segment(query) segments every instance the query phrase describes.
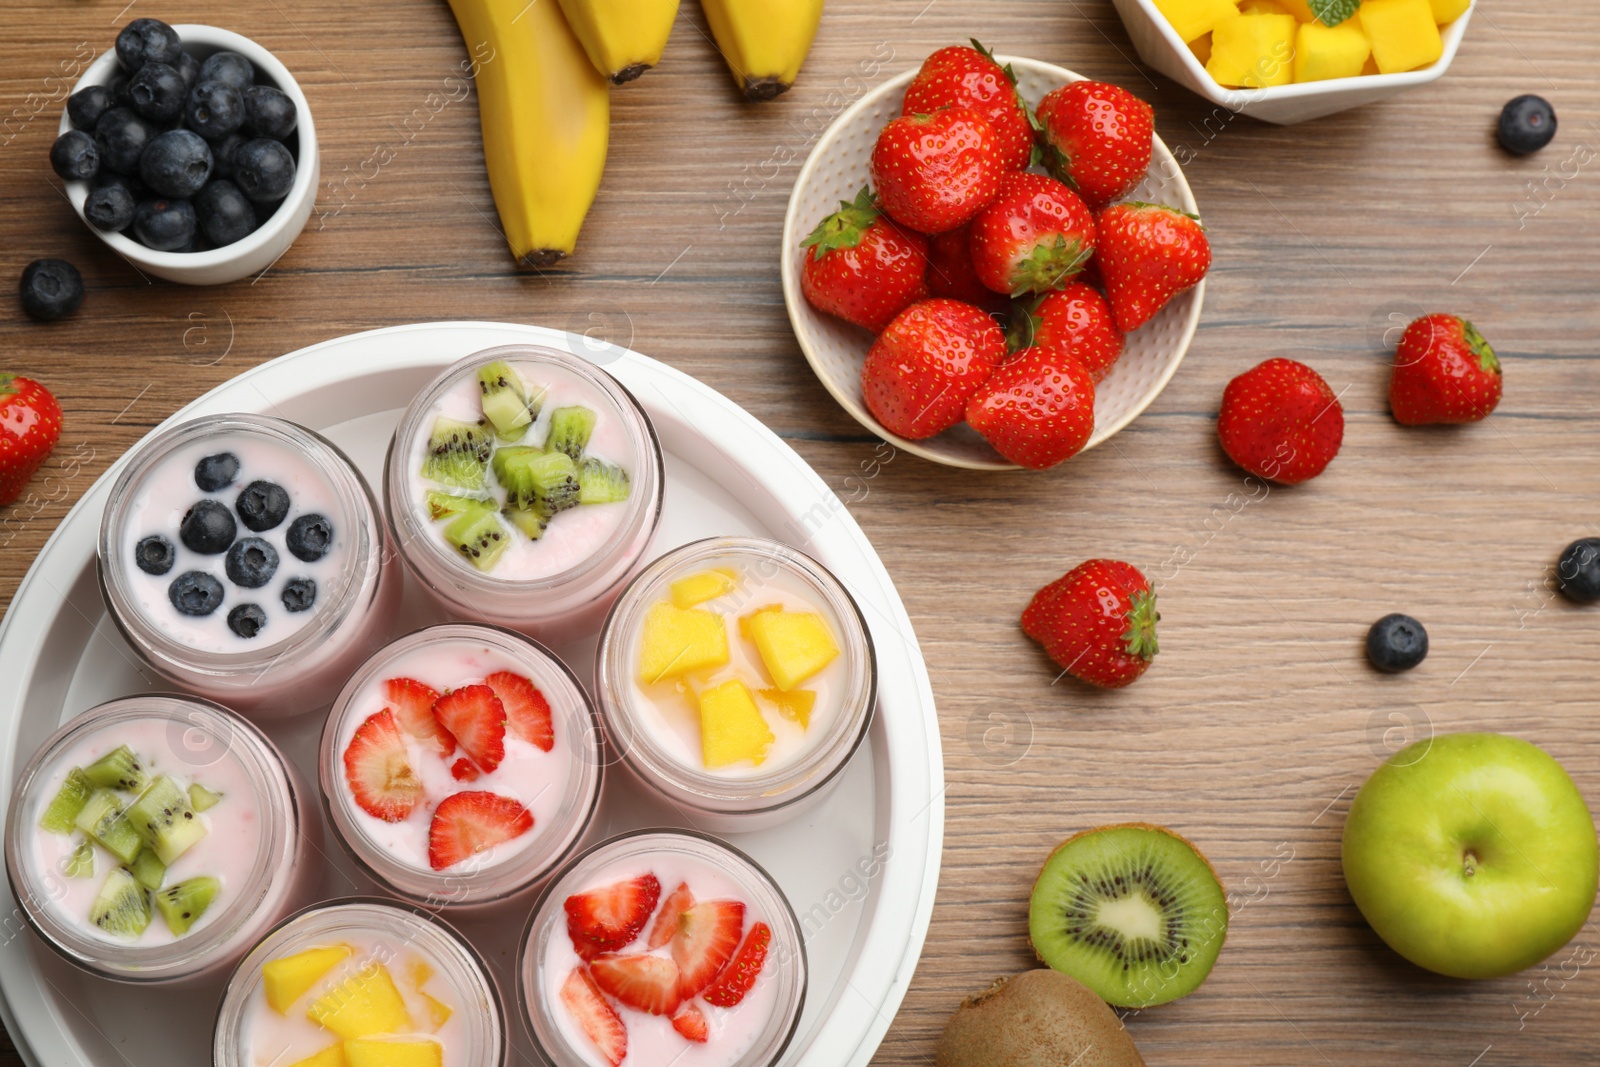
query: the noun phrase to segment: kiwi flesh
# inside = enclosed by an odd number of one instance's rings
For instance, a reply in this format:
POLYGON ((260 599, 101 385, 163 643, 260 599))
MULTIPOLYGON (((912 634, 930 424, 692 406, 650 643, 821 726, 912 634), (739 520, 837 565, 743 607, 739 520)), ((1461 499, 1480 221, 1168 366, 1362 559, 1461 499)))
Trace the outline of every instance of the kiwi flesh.
POLYGON ((155 855, 152 850, 145 848, 140 851, 131 864, 127 868, 144 887, 153 891, 160 889, 164 882, 166 867, 155 855))
POLYGON ((74 820, 74 825, 115 856, 122 863, 132 862, 143 843, 122 810, 122 799, 109 789, 98 789, 91 794, 74 820))
POLYGON ((207 834, 209 828, 194 810, 187 791, 168 775, 161 775, 128 807, 125 816, 144 845, 152 850, 159 861, 168 866, 207 834))
POLYGON ((597 421, 596 413, 587 407, 576 405, 558 408, 552 412, 546 446, 547 450, 563 453, 576 462, 581 458, 591 436, 597 421))
POLYGON ((494 361, 480 368, 478 375, 483 413, 493 427, 498 438, 505 441, 514 441, 523 437, 539 412, 538 402, 531 404, 528 393, 520 376, 510 365, 502 361, 494 361))
POLYGON ((128 871, 118 867, 111 872, 91 905, 89 918, 94 925, 109 934, 130 939, 137 938, 148 927, 151 917, 149 901, 146 891, 128 871))
POLYGON ((198 783, 191 783, 188 789, 188 796, 192 807, 198 812, 204 812, 215 806, 222 800, 222 795, 217 793, 198 783))
POLYGON ((94 786, 137 794, 145 789, 149 782, 149 777, 137 755, 124 744, 84 768, 83 773, 94 786))
POLYGON ((1107 1003, 1121 1007, 1147 1007, 1177 999, 1198 987, 1210 972, 1227 933, 1228 911, 1225 893, 1213 868, 1191 843, 1166 828, 1141 823, 1099 827, 1067 839, 1046 859, 1030 898, 1029 929, 1033 949, 1047 966, 1076 978, 1107 1003))
POLYGON ((1075 979, 1052 970, 1036 969, 1008 979, 998 979, 989 989, 963 1001, 946 1024, 936 1052, 936 1067, 1142 1067, 1145 1063, 1118 1016, 1099 997, 1075 979))
POLYGON ((445 527, 444 536, 449 543, 480 571, 490 571, 510 544, 510 534, 494 510, 485 507, 465 512, 455 518, 445 527))
POLYGON ((70 770, 58 791, 42 813, 39 824, 42 829, 54 833, 69 834, 75 829, 75 822, 88 800, 95 790, 82 769, 74 767, 70 770))
POLYGON ((476 490, 483 488, 492 448, 492 434, 486 422, 469 423, 442 417, 436 419, 431 429, 421 473, 428 480, 457 487, 476 490))
POLYGON ((430 490, 426 493, 425 502, 429 510, 429 515, 432 520, 440 520, 453 517, 473 509, 488 509, 492 505, 487 501, 477 498, 447 493, 436 490, 430 490))
POLYGON ((630 478, 623 468, 592 457, 585 457, 578 468, 579 500, 580 504, 612 503, 627 499, 630 492, 630 478))
POLYGON ((198 920, 214 900, 220 890, 220 882, 214 877, 200 876, 191 878, 161 890, 154 895, 155 906, 174 935, 181 936, 198 920))

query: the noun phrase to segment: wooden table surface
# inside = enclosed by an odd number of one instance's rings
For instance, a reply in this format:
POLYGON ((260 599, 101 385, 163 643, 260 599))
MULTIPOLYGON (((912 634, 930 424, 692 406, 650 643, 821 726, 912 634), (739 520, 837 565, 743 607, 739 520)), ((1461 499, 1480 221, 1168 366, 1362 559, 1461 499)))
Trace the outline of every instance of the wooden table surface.
POLYGON ((268 358, 348 331, 461 316, 597 331, 699 377, 747 408, 794 445, 848 504, 896 579, 930 666, 944 749, 947 817, 942 876, 922 963, 874 1063, 930 1065, 941 1024, 962 996, 1030 965, 1024 906, 1038 863, 1064 835, 1108 821, 1170 824, 1204 848, 1233 894, 1231 933, 1210 980, 1196 994, 1127 1022, 1151 1065, 1593 1064, 1600 981, 1584 964, 1600 946, 1596 920, 1544 968, 1470 985, 1422 973, 1388 951, 1364 925, 1342 885, 1337 850, 1349 798, 1391 745, 1430 730, 1497 729, 1543 744, 1600 803, 1600 748, 1592 743, 1600 615, 1552 598, 1546 576, 1564 543, 1597 530, 1600 362, 1594 346, 1600 102, 1593 77, 1600 13, 1584 5, 1541 16, 1532 0, 1481 3, 1452 71, 1432 87, 1299 127, 1277 128, 1219 111, 1140 65, 1108 0, 833 0, 798 86, 773 104, 739 103, 696 4, 686 1, 662 66, 614 94, 611 163, 576 257, 542 276, 514 273, 494 222, 473 99, 419 112, 465 54, 443 0, 356 4, 9 0, 0 45, 0 271, 11 279, 35 256, 66 256, 83 270, 89 297, 70 321, 41 326, 0 300, 0 366, 45 381, 65 407, 66 433, 28 501, 0 512, 0 603, 5 602, 66 510, 129 444, 194 396, 268 358), (977 35, 1000 52, 1032 55, 1132 89, 1156 105, 1158 131, 1184 158, 1216 252, 1203 323, 1180 373, 1144 416, 1108 444, 1049 474, 996 476, 944 469, 903 454, 874 469, 878 445, 832 402, 803 361, 785 316, 778 275, 780 223, 790 186, 819 130, 851 99, 942 45, 977 35), (314 109, 324 155, 321 212, 289 253, 259 279, 207 290, 146 281, 78 224, 45 160, 72 72, 134 16, 224 24, 272 48, 298 77, 314 109), (1129 559, 1159 582, 1162 655, 1139 684, 1110 694, 1063 680, 1015 622, 1032 590, 1092 555, 1129 559), (1340 393, 1348 421, 1343 453, 1316 482, 1263 495, 1221 456, 1212 421, 1226 380, 1271 355, 1310 361, 1340 393), (1434 309, 1470 315, 1504 358, 1506 399, 1487 423, 1463 429, 1401 429, 1386 413, 1385 330, 1434 309), (1380 678, 1364 665, 1360 641, 1371 620, 1396 609, 1425 621, 1434 650, 1411 675, 1380 678), (1516 161, 1496 151, 1490 130, 1503 101, 1527 91, 1554 101, 1561 133, 1540 155, 1516 161), (386 145, 392 161, 362 169, 386 145))

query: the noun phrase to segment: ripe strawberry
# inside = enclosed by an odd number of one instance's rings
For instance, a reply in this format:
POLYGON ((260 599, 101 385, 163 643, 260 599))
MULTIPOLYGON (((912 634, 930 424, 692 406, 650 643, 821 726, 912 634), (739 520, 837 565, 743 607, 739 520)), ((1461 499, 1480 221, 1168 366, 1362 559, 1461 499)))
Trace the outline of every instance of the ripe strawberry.
POLYGON ((697 904, 680 914, 677 930, 671 942, 672 957, 679 967, 679 993, 685 999, 695 996, 711 984, 731 958, 739 945, 744 923, 745 904, 730 900, 713 900, 697 904))
POLYGON ((485 773, 493 772, 504 757, 504 738, 506 730, 506 714, 502 703, 490 687, 481 684, 465 686, 447 693, 435 702, 433 712, 440 725, 454 737, 462 750, 485 773))
POLYGON ((547 752, 553 749, 554 733, 551 709, 543 694, 528 678, 506 671, 491 673, 484 681, 499 699, 506 714, 506 728, 510 734, 547 752))
POLYGON ((423 799, 423 786, 409 762, 403 738, 392 712, 386 708, 368 718, 357 728, 343 756, 347 782, 354 800, 367 813, 383 821, 394 823, 404 821, 423 799))
POLYGON ((383 684, 384 698, 394 712, 397 723, 407 734, 424 742, 442 757, 449 757, 456 748, 455 739, 440 724, 432 710, 440 694, 417 680, 401 677, 386 680, 383 684))
POLYGON ((463 791, 447 797, 436 809, 429 830, 429 861, 434 870, 443 870, 522 835, 533 828, 534 816, 517 800, 486 791, 463 791))
POLYGON ((653 950, 667 945, 677 932, 679 917, 695 905, 693 896, 686 883, 681 883, 663 902, 652 926, 647 941, 647 947, 653 950))
POLYGON ((702 995, 703 1000, 717 1007, 730 1008, 737 1005, 752 987, 765 963, 771 938, 770 928, 763 922, 755 922, 748 932, 733 959, 702 995))
POLYGON ((927 238, 901 228, 879 212, 875 198, 868 187, 863 187, 853 203, 841 202, 841 209, 823 220, 801 244, 812 251, 804 256, 800 280, 803 294, 814 307, 877 333, 904 307, 928 297, 927 278, 927 238))
POLYGON ((586 968, 580 965, 574 969, 563 983, 560 994, 563 1004, 584 1033, 593 1043, 611 1067, 620 1067, 627 1054, 627 1036, 626 1027, 615 1010, 607 1001, 586 968))
POLYGON ((1029 304, 1016 304, 1008 333, 1008 344, 1014 352, 1033 347, 1071 356, 1083 363, 1096 383, 1102 380, 1123 351, 1124 336, 1117 327, 1105 297, 1088 285, 1075 281, 1060 290, 1048 293, 1029 304))
POLYGON ((1114 200, 1131 192, 1145 176, 1151 160, 1153 137, 1153 112, 1149 104, 1116 85, 1084 80, 1065 85, 1047 94, 1037 107, 1044 164, 1052 175, 1073 188, 1097 212, 1114 200))
POLYGON ((680 1035, 692 1042, 705 1043, 709 1040, 709 1028, 704 1015, 697 1006, 691 1003, 685 1003, 672 1018, 672 1026, 680 1035))
POLYGON ((471 782, 480 777, 481 773, 476 764, 465 756, 456 760, 451 767, 451 773, 454 778, 463 782, 471 782))
POLYGON ((1106 559, 1090 559, 1038 591, 1020 617, 1023 631, 1042 645, 1051 658, 1067 672, 1095 686, 1114 688, 1129 685, 1147 669, 1158 650, 1156 599, 1145 576, 1130 564, 1106 559))
POLYGON ((62 412, 55 398, 45 387, 30 379, 0 371, 0 506, 11 504, 19 498, 28 482, 52 451, 59 439, 62 427, 62 412))
POLYGON ((973 220, 970 237, 970 256, 980 281, 994 291, 1016 296, 1061 288, 1083 268, 1095 250, 1096 232, 1093 216, 1080 198, 1060 182, 1043 175, 1022 173, 1006 175, 995 198, 973 220))
POLYGON ((1003 169, 1019 171, 1029 166, 1034 146, 1034 130, 1025 105, 1015 88, 1015 76, 1009 66, 1002 68, 978 41, 972 40, 972 47, 952 46, 940 49, 929 55, 905 92, 902 115, 927 114, 943 108, 966 108, 981 114, 995 130, 1000 165, 1003 169))
POLYGON ((1076 358, 1056 351, 1034 348, 1021 351, 995 371, 968 402, 965 420, 1007 460, 1030 469, 1046 469, 1080 452, 1093 433, 1095 390, 1091 372, 1076 358))
POLYGON ((600 954, 619 950, 635 940, 654 911, 660 896, 660 883, 652 873, 570 896, 566 899, 564 906, 568 919, 568 932, 578 956, 590 961, 600 954))
POLYGON ((1479 421, 1496 409, 1503 393, 1502 366, 1490 345, 1470 322, 1450 314, 1431 314, 1409 323, 1398 346, 1389 395, 1391 410, 1396 420, 1404 425, 1440 423, 1458 424, 1479 421))
POLYGON ((682 999, 678 991, 680 978, 677 963, 664 957, 645 954, 621 956, 603 953, 590 963, 592 976, 599 988, 625 1005, 650 1014, 671 1016, 678 1008, 682 999))
POLYGON ((1224 390, 1218 421, 1219 438, 1224 451, 1236 464, 1253 474, 1286 485, 1298 484, 1320 474, 1339 451, 1344 430, 1343 410, 1332 388, 1312 368, 1295 361, 1274 357, 1233 378, 1224 390))
POLYGON ((980 309, 954 300, 935 298, 910 306, 892 321, 869 350, 863 365, 863 393, 868 410, 893 434, 912 439, 929 438, 962 420, 968 400, 1005 356, 1004 334, 996 323, 980 309))
POLYGON ((1175 296, 1201 282, 1211 263, 1211 250, 1198 218, 1168 206, 1129 201, 1107 209, 1098 216, 1098 259, 1109 302, 1119 328, 1126 334, 1146 323, 1175 296))
POLYGON ((973 267, 970 254, 969 225, 928 238, 928 289, 933 296, 954 299, 976 306, 991 314, 1003 312, 1008 306, 1004 297, 983 285, 973 267))
POLYGON ((882 210, 900 224, 923 234, 941 233, 967 223, 996 195, 1002 173, 995 132, 986 119, 972 110, 959 108, 894 118, 882 129, 872 152, 870 172, 882 210))

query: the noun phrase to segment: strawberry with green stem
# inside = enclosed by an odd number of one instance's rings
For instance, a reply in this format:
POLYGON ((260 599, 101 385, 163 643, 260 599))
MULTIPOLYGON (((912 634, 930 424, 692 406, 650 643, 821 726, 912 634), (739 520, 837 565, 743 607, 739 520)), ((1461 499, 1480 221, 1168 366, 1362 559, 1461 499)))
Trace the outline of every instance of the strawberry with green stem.
POLYGON ((1040 101, 1037 110, 1043 164, 1054 177, 1072 187, 1097 212, 1118 198, 1130 193, 1148 172, 1153 146, 1153 112, 1149 104, 1118 86, 1083 79, 1052 91, 1040 101))
POLYGON ((1101 381, 1122 353, 1125 338, 1117 326, 1105 297, 1087 284, 1075 281, 1060 290, 1047 293, 1031 302, 1019 302, 1014 306, 1007 336, 1009 346, 1013 352, 1035 347, 1074 357, 1088 369, 1095 382, 1101 381))
POLYGON ((802 243, 804 255, 800 281, 803 295, 815 308, 878 333, 906 306, 928 297, 928 242, 924 236, 902 229, 879 211, 876 198, 867 186, 862 188, 853 202, 841 202, 840 210, 825 218, 802 243))
POLYGON ((1130 563, 1100 558, 1086 561, 1038 591, 1020 617, 1024 632, 1042 645, 1049 656, 1068 673, 1092 685, 1113 689, 1129 685, 1143 674, 1158 652, 1156 596, 1145 576, 1130 563))
POLYGON ((1009 65, 1002 67, 987 48, 973 38, 970 47, 959 45, 942 48, 929 55, 905 92, 902 115, 927 114, 944 108, 966 108, 983 115, 995 132, 999 162, 1004 171, 1022 171, 1032 162, 1034 151, 1034 125, 1025 102, 1017 91, 1015 74, 1009 65))
POLYGON ((1403 425, 1460 424, 1483 420, 1496 408, 1504 392, 1501 364, 1492 347, 1469 321, 1447 313, 1422 316, 1408 325, 1399 343, 1389 393, 1390 406, 1395 419, 1403 425))
POLYGON ((973 220, 970 235, 970 255, 980 282, 992 290, 1016 297, 1065 287, 1083 268, 1096 249, 1096 226, 1092 215, 1081 199, 1063 184, 1045 175, 1022 173, 1007 175, 1001 182, 996 196, 973 220))

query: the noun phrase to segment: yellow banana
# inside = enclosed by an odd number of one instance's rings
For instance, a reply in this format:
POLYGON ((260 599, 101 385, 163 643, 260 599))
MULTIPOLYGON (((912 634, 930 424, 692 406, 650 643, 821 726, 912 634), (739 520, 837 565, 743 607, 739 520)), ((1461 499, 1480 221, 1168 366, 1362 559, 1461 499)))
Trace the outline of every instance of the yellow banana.
POLYGON ((597 192, 604 165, 609 135, 609 97, 606 82, 593 67, 555 0, 449 0, 471 57, 468 62, 477 85, 484 149, 493 197, 511 250, 521 265, 546 267, 573 251, 583 220, 597 192))
POLYGON ((700 0, 717 45, 748 100, 769 100, 791 87, 810 48, 822 14, 824 0, 700 0))
POLYGON ((617 85, 633 80, 658 63, 671 31, 678 8, 678 0, 559 0, 566 18, 597 70, 617 85))

